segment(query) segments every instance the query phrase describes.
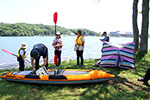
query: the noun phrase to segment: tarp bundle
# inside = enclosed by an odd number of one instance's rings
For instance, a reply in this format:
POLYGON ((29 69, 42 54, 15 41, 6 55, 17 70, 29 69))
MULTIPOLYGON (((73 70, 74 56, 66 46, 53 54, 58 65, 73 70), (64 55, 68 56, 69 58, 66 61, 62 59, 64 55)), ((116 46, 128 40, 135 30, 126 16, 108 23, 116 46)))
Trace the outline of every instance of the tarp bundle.
POLYGON ((127 69, 131 69, 135 68, 134 65, 134 59, 135 43, 133 42, 124 44, 120 44, 116 46, 115 46, 108 42, 103 42, 102 54, 101 61, 99 63, 99 67, 118 67, 127 69))

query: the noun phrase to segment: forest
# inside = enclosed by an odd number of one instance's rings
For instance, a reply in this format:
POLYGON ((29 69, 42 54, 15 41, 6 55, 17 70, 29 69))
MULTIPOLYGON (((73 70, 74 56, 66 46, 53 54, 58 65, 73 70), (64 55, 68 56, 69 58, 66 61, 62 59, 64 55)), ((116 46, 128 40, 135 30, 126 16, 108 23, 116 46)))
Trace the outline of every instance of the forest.
MULTIPOLYGON (((45 35, 51 36, 55 35, 55 26, 46 25, 40 24, 35 24, 19 23, 12 24, 4 23, 0 23, 0 36, 36 36, 34 35, 41 36, 47 36, 45 35)), ((74 33, 79 29, 69 29, 59 26, 57 26, 56 29, 58 31, 62 34, 65 35, 74 35, 74 33)), ((90 36, 97 36, 102 34, 86 29, 81 29, 83 34, 83 35, 90 36)))

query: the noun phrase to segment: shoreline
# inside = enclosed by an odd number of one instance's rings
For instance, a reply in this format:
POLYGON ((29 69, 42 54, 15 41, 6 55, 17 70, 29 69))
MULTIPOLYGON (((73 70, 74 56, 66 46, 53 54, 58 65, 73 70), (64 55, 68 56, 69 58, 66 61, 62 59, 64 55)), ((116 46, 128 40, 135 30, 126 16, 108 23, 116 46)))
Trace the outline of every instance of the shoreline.
MULTIPOLYGON (((1 64, 0 69, 0 70, 4 70, 11 69, 9 70, 14 69, 15 69, 19 68, 19 64, 17 63, 14 64, 5 66, 2 66, 1 64)), ((70 62, 68 61, 73 60, 75 59, 70 59, 72 58, 65 56, 67 57, 62 57, 62 62, 70 62)), ((31 63, 27 62, 25 64, 25 68, 27 68, 31 67, 31 63)), ((54 63, 54 62, 55 61, 51 60, 47 62, 49 63, 47 64, 54 63)), ((40 62, 41 65, 43 63, 41 59, 40 62)))

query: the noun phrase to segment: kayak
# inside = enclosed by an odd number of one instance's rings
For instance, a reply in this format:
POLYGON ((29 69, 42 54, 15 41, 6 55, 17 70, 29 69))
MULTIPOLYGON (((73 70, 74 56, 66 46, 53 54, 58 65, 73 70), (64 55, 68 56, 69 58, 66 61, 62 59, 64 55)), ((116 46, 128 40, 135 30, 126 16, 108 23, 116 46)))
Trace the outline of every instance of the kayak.
POLYGON ((48 69, 46 75, 38 75, 33 73, 32 70, 24 71, 13 72, 5 73, 4 74, 0 76, 1 79, 9 81, 20 82, 28 83, 41 84, 55 84, 59 85, 68 84, 78 84, 93 83, 97 83, 110 80, 115 78, 115 75, 113 75, 107 72, 100 70, 89 70, 73 69, 48 69))

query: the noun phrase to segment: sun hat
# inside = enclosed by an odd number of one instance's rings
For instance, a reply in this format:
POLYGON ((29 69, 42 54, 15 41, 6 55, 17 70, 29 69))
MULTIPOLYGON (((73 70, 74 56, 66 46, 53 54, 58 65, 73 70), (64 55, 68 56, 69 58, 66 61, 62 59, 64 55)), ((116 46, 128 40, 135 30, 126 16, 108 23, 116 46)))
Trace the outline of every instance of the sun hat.
POLYGON ((57 32, 56 35, 60 35, 60 32, 57 32))
POLYGON ((24 42, 22 42, 21 47, 22 48, 26 49, 27 47, 26 43, 24 42))

